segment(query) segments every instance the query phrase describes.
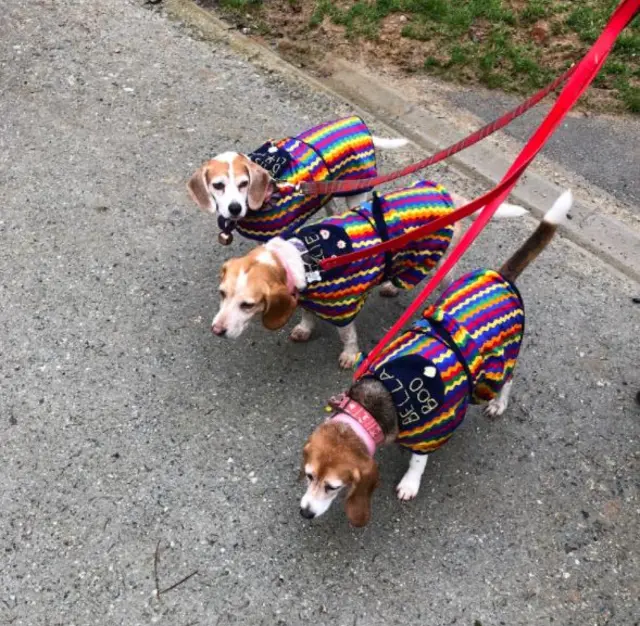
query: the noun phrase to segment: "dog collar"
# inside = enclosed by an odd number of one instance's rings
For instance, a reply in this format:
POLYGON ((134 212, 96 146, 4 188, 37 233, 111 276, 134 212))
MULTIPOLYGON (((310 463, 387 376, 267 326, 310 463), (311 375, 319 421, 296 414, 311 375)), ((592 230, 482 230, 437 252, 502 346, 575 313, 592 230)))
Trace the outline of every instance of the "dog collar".
POLYGON ((358 437, 362 440, 371 456, 375 453, 376 447, 384 442, 384 434, 380 426, 373 416, 359 403, 351 399, 345 394, 341 394, 329 400, 329 405, 333 408, 338 410, 338 413, 329 418, 329 420, 346 424, 351 427, 358 437))

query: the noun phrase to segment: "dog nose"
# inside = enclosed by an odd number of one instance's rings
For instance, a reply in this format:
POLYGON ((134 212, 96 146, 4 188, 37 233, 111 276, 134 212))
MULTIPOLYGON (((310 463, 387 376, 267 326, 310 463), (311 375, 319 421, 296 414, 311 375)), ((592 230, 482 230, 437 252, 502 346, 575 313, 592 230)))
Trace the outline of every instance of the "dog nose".
POLYGON ((238 217, 241 213, 242 209, 241 205, 237 202, 233 202, 229 204, 228 208, 230 215, 238 217))
POLYGON ((218 324, 213 324, 211 328, 212 332, 216 335, 222 337, 226 335, 227 329, 218 324))
POLYGON ((315 513, 308 507, 302 507, 301 506, 300 511, 301 516, 307 519, 312 519, 315 517, 315 513))

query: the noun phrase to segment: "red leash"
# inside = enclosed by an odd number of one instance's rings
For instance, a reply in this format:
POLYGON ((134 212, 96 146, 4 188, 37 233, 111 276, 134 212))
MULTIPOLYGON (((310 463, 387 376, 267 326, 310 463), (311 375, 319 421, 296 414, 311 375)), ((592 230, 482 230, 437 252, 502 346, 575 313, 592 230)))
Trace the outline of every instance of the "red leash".
MULTIPOLYGON (((356 379, 367 371, 369 364, 382 350, 404 325, 423 305, 425 301, 439 283, 456 264, 484 228, 499 206, 509 194, 519 177, 543 146, 565 116, 584 92, 595 77, 604 63, 619 34, 631 20, 640 7, 640 0, 623 0, 616 9, 602 33, 574 70, 551 110, 524 147, 496 189, 455 212, 460 215, 472 213, 478 204, 482 206, 486 201, 485 197, 491 197, 480 215, 409 307, 358 367, 354 376, 356 379)), ((416 229, 410 233, 412 240, 420 229, 416 229)), ((373 249, 369 248, 367 254, 371 254, 373 249)))
MULTIPOLYGON (((574 72, 577 66, 574 65, 541 90, 513 109, 497 119, 487 124, 467 137, 421 161, 391 173, 373 178, 337 181, 307 182, 300 183, 296 189, 305 195, 331 195, 341 192, 354 192, 375 187, 422 170, 443 160, 471 146, 504 127, 536 105, 550 93, 566 81, 574 72)), ((284 186, 295 186, 283 181, 277 184, 284 186)))

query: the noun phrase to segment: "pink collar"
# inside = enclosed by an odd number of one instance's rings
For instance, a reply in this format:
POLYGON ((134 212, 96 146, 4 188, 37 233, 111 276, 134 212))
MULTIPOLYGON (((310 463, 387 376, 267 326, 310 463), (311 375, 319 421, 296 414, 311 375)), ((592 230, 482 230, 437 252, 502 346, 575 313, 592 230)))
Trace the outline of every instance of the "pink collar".
POLYGON ((328 419, 346 424, 352 428, 365 445, 370 455, 373 456, 376 450, 376 447, 384 442, 384 434, 380 426, 370 413, 360 404, 350 398, 345 393, 331 399, 329 403, 332 407, 341 411, 328 419))
POLYGON ((285 269, 287 281, 287 288, 291 295, 297 296, 298 291, 293 274, 289 266, 281 255, 275 250, 270 250, 278 259, 285 269))

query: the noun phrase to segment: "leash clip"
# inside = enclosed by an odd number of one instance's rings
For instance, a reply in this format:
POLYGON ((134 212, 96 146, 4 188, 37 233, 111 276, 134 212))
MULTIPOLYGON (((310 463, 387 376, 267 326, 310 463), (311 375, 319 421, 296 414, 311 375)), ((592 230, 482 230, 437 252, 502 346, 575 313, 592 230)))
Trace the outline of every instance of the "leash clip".
POLYGON ((285 191, 291 195, 305 195, 301 187, 301 183, 292 183, 287 181, 283 181, 273 180, 273 183, 280 194, 285 191))

